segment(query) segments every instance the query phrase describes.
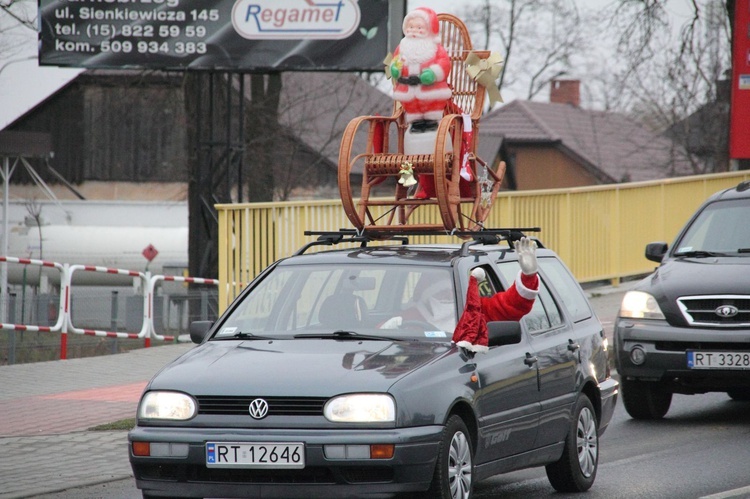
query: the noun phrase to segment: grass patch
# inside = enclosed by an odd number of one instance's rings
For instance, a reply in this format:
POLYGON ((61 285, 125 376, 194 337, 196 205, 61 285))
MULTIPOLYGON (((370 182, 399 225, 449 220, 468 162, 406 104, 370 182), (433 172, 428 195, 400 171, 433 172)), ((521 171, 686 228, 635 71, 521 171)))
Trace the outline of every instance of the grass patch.
POLYGON ((135 418, 129 418, 89 428, 89 431, 104 431, 127 430, 131 430, 135 425, 135 418))

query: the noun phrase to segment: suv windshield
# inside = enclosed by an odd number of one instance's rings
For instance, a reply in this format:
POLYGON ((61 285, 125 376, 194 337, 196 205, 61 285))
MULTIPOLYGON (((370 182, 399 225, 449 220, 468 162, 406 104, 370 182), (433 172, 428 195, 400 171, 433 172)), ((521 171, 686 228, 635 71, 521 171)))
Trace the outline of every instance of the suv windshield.
POLYGON ((456 297, 451 271, 446 267, 350 264, 342 265, 318 265, 279 265, 243 298, 241 302, 222 325, 213 339, 218 340, 235 338, 248 339, 329 337, 340 340, 355 340, 375 336, 385 339, 402 338, 406 340, 417 338, 449 341, 457 320, 456 297))
POLYGON ((708 205, 693 222, 675 247, 674 256, 708 256, 725 254, 750 253, 750 198, 714 202, 708 205))

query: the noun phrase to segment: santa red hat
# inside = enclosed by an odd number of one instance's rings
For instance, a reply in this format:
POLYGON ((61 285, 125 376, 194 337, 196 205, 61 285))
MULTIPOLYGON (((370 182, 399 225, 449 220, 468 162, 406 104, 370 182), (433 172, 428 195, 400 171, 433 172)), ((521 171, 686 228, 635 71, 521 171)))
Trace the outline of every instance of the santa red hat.
POLYGON ((482 312, 477 278, 473 271, 469 283, 464 311, 455 329, 452 340, 456 345, 467 349, 474 352, 480 352, 484 353, 488 351, 488 330, 486 320, 482 312))
POLYGON ((433 36, 436 43, 440 43, 439 26, 437 15, 434 10, 427 7, 418 7, 408 13, 404 18, 402 25, 402 30, 405 34, 407 22, 414 17, 419 17, 425 21, 430 32, 433 36))

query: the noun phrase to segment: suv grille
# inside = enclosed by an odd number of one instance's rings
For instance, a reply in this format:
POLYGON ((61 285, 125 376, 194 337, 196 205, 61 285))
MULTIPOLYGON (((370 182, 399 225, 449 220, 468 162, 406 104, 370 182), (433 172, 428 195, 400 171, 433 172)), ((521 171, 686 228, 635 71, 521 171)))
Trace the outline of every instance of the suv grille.
POLYGON ((212 415, 248 415, 250 403, 257 398, 263 398, 269 405, 268 416, 322 416, 324 406, 328 399, 324 398, 298 397, 266 397, 244 396, 240 397, 228 396, 197 396, 199 414, 212 415))
POLYGON ((677 303, 683 315, 689 324, 697 326, 730 327, 750 326, 750 296, 744 295, 716 295, 714 296, 698 296, 678 298, 677 303))

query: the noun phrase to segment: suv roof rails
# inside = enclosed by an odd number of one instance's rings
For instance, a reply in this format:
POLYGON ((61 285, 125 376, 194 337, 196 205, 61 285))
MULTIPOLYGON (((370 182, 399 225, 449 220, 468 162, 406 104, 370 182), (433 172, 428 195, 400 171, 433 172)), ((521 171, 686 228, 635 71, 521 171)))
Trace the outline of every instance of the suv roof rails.
MULTIPOLYGON (((348 243, 359 242, 361 247, 367 247, 368 242, 389 240, 394 241, 400 241, 402 245, 409 244, 408 236, 455 236, 470 240, 461 245, 461 256, 467 255, 469 246, 480 244, 497 244, 504 240, 511 244, 523 237, 528 232, 541 232, 540 227, 527 227, 525 228, 486 228, 479 231, 466 231, 414 230, 406 229, 395 231, 365 231, 359 232, 354 229, 343 228, 336 231, 304 231, 305 236, 318 236, 316 240, 305 245, 297 251, 294 255, 302 255, 311 247, 321 245, 331 246, 341 243, 348 243)), ((539 247, 544 247, 536 238, 539 247)))

